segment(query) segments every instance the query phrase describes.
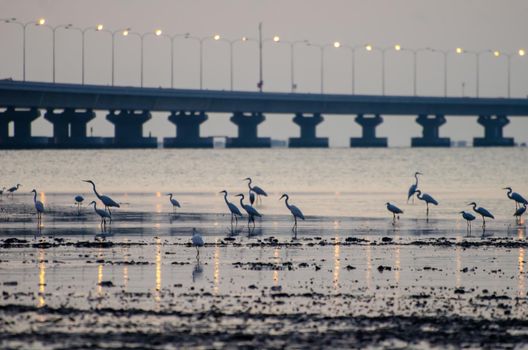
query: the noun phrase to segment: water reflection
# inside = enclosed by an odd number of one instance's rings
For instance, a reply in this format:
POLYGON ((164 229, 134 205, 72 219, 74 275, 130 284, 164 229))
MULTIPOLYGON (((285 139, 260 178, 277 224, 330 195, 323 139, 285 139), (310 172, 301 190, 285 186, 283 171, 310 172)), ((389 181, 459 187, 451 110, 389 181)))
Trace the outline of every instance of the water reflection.
POLYGON ((192 274, 192 278, 193 282, 195 282, 199 279, 201 279, 203 271, 203 268, 201 264, 198 255, 196 258, 196 263, 193 269, 192 274))
POLYGON ((155 267, 155 286, 154 297, 155 301, 159 303, 161 299, 161 281, 162 277, 161 272, 161 240, 158 236, 156 239, 156 246, 155 267))
POLYGON ((339 235, 336 234, 334 242, 335 243, 334 248, 334 260, 333 281, 333 285, 336 292, 339 288, 339 284, 340 264, 340 240, 339 235))
POLYGON ((518 263, 518 296, 521 297, 525 297, 526 292, 525 291, 525 284, 524 267, 524 263, 525 249, 523 248, 519 248, 518 263))
POLYGON ((456 280, 455 283, 455 287, 458 288, 461 286, 461 271, 462 267, 461 260, 461 248, 459 244, 462 240, 462 236, 458 236, 457 235, 456 240, 457 245, 455 251, 455 259, 456 265, 455 276, 456 280))
POLYGON ((517 229, 517 235, 519 240, 524 240, 526 236, 526 227, 522 227, 517 229))
POLYGON ((274 248, 274 263, 276 266, 276 267, 273 272, 273 282, 274 286, 278 286, 279 284, 279 274, 278 267, 281 262, 280 255, 280 251, 278 247, 274 248))
MULTIPOLYGON (((102 262, 98 265, 97 284, 97 293, 98 297, 101 297, 102 295, 103 289, 102 285, 103 277, 103 262, 102 262)), ((99 248, 98 251, 98 260, 100 260, 102 261, 102 256, 103 256, 102 252, 102 248, 99 248)))
POLYGON ((46 305, 45 299, 45 295, 46 277, 45 249, 39 249, 39 288, 38 307, 42 307, 46 305))
POLYGON ((220 268, 219 270, 220 264, 220 248, 218 244, 218 238, 215 243, 214 262, 214 276, 213 274, 214 280, 214 286, 213 290, 215 295, 218 294, 219 288, 219 284, 220 268))
MULTIPOLYGON (((371 259, 372 255, 371 248, 371 244, 367 243, 366 247, 365 247, 367 264, 366 275, 366 280, 367 288, 370 290, 372 286, 371 284, 372 270, 372 266, 371 259)), ((369 243, 372 238, 368 235, 365 239, 366 239, 369 243)))
POLYGON ((394 242, 396 242, 395 249, 395 257, 394 255, 395 263, 394 261, 395 268, 394 275, 396 284, 399 285, 400 279, 400 270, 401 266, 400 255, 400 246, 399 244, 400 236, 398 235, 394 237, 394 242))
POLYGON ((129 241, 126 238, 122 240, 125 244, 122 251, 123 251, 123 262, 124 260, 123 269, 123 287, 124 291, 127 291, 129 277, 128 264, 128 246, 125 245, 129 241))

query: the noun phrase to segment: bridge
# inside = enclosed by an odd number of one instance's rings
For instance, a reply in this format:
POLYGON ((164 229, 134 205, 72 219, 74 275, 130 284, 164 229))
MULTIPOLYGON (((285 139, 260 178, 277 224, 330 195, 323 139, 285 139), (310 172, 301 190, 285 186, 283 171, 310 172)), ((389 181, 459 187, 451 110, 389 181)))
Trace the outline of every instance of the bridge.
POLYGON ((350 147, 387 147, 387 139, 376 136, 376 128, 387 118, 393 116, 416 116, 416 121, 422 128, 422 136, 412 139, 411 146, 416 147, 450 147, 450 138, 439 136, 439 128, 447 122, 446 118, 478 116, 477 122, 484 127, 484 136, 473 139, 473 146, 514 146, 514 139, 503 137, 503 129, 509 122, 510 117, 528 117, 528 99, 492 98, 391 96, 253 92, 122 87, 0 80, 0 149, 45 148, 157 148, 157 137, 143 137, 143 124, 152 118, 151 112, 167 112, 168 120, 175 125, 174 137, 164 138, 163 145, 168 148, 213 148, 213 138, 200 136, 200 125, 208 119, 208 113, 232 113, 231 122, 238 126, 238 136, 226 139, 226 147, 271 147, 271 139, 258 136, 258 125, 264 122, 267 114, 289 114, 293 116, 293 122, 300 127, 300 137, 289 139, 289 147, 328 147, 328 138, 317 137, 316 127, 325 120, 324 114, 353 116, 362 129, 362 136, 350 139, 350 147), (106 119, 114 125, 114 137, 92 137, 87 135, 87 123, 96 117, 95 111, 107 111, 106 119), (53 125, 53 137, 32 137, 31 123, 42 116, 53 125), (9 123, 13 123, 14 134, 9 134, 9 123))

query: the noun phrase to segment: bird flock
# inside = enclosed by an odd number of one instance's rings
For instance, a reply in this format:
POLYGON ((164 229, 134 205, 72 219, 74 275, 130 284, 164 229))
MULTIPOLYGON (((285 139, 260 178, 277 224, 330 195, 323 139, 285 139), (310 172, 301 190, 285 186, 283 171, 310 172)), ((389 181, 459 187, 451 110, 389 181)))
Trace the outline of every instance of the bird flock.
MULTIPOLYGON (((242 180, 247 182, 249 203, 244 202, 246 197, 244 193, 235 194, 239 199, 240 206, 246 214, 248 231, 255 230, 255 218, 262 218, 262 214, 254 207, 262 203, 262 197, 268 197, 267 192, 259 186, 253 185, 253 180, 249 177, 242 180)), ((88 205, 93 206, 94 212, 101 220, 100 226, 105 229, 107 222, 112 223, 112 215, 111 208, 120 208, 120 204, 107 195, 101 194, 97 191, 96 184, 91 180, 81 180, 85 182, 91 184, 94 195, 102 204, 102 208, 98 208, 95 199, 88 205)), ((419 176, 424 175, 420 172, 414 172, 415 182, 409 187, 407 195, 407 204, 411 199, 414 204, 415 197, 426 204, 426 220, 429 220, 430 205, 438 206, 439 202, 429 194, 422 191, 419 187, 419 176)), ((515 202, 515 211, 513 215, 518 225, 522 222, 521 217, 526 211, 528 202, 522 195, 513 191, 511 187, 505 187, 507 197, 515 202)), ((289 203, 290 197, 286 192, 279 199, 284 201, 286 207, 292 215, 294 221, 292 230, 297 236, 298 220, 306 220, 300 208, 289 203)), ((228 200, 229 192, 222 189, 223 199, 231 216, 231 228, 237 227, 239 218, 243 217, 241 210, 232 202, 228 200)), ((486 228, 486 218, 495 219, 494 215, 486 208, 478 206, 476 202, 472 202, 467 205, 472 207, 473 212, 482 218, 482 228, 486 228)), ((32 190, 34 206, 37 216, 37 222, 40 227, 45 209, 43 202, 37 199, 37 190, 32 190)), ((395 225, 404 211, 394 204, 387 202, 386 207, 393 217, 392 225, 395 225)), ((462 209, 459 213, 466 222, 468 232, 471 232, 471 224, 477 217, 471 213, 462 209)), ((17 184, 7 189, 3 187, 0 191, 0 196, 6 195, 12 197, 23 185, 17 184)), ((192 243, 197 249, 204 245, 203 237, 193 228, 192 243)), ((167 193, 174 212, 181 206, 173 193, 167 193)), ((79 195, 73 197, 80 215, 82 204, 85 200, 83 196, 79 195)))

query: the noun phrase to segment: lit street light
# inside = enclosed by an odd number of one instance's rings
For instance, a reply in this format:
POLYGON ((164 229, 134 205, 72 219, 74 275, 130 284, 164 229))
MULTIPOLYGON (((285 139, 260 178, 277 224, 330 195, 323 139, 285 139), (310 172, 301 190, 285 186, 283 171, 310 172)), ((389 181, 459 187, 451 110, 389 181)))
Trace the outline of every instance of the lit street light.
POLYGON ((229 44, 230 54, 230 90, 233 91, 234 87, 234 45, 239 42, 255 41, 256 43, 256 40, 252 39, 249 38, 244 36, 238 39, 231 40, 223 38, 219 35, 217 34, 212 38, 216 41, 221 41, 225 42, 229 44))
POLYGON ((369 44, 365 45, 365 50, 369 52, 375 50, 380 51, 382 60, 381 64, 382 80, 382 95, 385 95, 385 61, 386 51, 387 51, 393 48, 383 48, 375 47, 369 44))
POLYGON ((475 56, 476 81, 476 97, 478 98, 480 95, 479 91, 480 89, 480 56, 483 54, 487 53, 491 53, 496 57, 500 56, 500 52, 496 51, 487 50, 483 51, 467 51, 462 48, 458 47, 457 47, 455 51, 458 54, 471 54, 475 56))
POLYGON ((199 44, 199 70, 200 74, 199 79, 200 90, 203 89, 203 45, 205 41, 210 40, 217 40, 221 39, 219 34, 216 34, 212 36, 202 37, 194 37, 189 35, 185 35, 184 37, 185 39, 189 39, 197 41, 199 44), (217 39, 214 38, 219 38, 217 39))
POLYGON ((23 42, 22 46, 23 56, 22 63, 23 81, 26 81, 26 30, 28 25, 33 24, 37 26, 41 26, 45 25, 46 21, 44 18, 41 18, 36 21, 32 21, 23 23, 22 22, 18 22, 16 18, 9 18, 7 19, 2 19, 1 21, 18 25, 22 28, 23 32, 23 42))
POLYGON ((427 51, 429 49, 412 49, 405 47, 400 46, 402 45, 397 44, 395 45, 394 46, 394 50, 400 52, 398 51, 403 51, 410 52, 413 56, 413 95, 416 96, 417 94, 417 65, 418 53, 423 51, 427 51))
POLYGON ((493 53, 495 57, 499 57, 502 55, 506 57, 507 59, 507 97, 510 98, 511 96, 511 61, 513 57, 522 57, 526 55, 526 53, 524 49, 520 49, 515 53, 502 53, 499 51, 494 51, 493 53))

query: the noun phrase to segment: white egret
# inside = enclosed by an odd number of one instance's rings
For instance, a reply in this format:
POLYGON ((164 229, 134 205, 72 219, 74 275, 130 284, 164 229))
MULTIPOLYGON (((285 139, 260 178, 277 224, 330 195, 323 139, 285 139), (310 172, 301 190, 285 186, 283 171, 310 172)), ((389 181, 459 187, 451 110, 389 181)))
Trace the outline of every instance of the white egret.
POLYGON ((415 183, 409 187, 408 194, 407 203, 412 196, 413 198, 413 204, 414 202, 414 197, 413 197, 416 192, 418 188, 418 181, 419 183, 418 175, 423 175, 423 174, 419 172, 415 172, 414 176, 415 178, 415 183))
POLYGON ((95 213, 100 216, 101 220, 101 226, 106 226, 106 221, 107 217, 111 222, 111 214, 108 210, 108 213, 106 210, 100 209, 97 208, 97 203, 94 201, 93 201, 88 205, 92 205, 93 203, 95 213))
POLYGON ((262 216, 253 206, 246 204, 243 203, 244 198, 244 194, 239 194, 235 196, 241 197, 240 198, 240 204, 243 209, 247 212, 248 216, 248 230, 251 222, 253 223, 253 228, 255 228, 255 221, 254 217, 262 217, 262 216))
POLYGON ((297 230, 297 220, 298 218, 304 220, 305 220, 305 218, 302 212, 299 208, 294 205, 290 205, 288 201, 289 201, 289 197, 288 194, 284 194, 280 197, 279 201, 280 200, 285 197, 285 202, 286 206, 290 211, 292 215, 294 218, 294 225, 292 229, 292 231, 296 232, 297 230))
MULTIPOLYGON (((257 186, 252 186, 252 180, 250 177, 243 179, 246 181, 248 181, 248 185, 250 198, 251 200, 251 192, 253 192, 255 193, 257 197, 257 202, 260 198, 260 202, 262 202, 262 200, 259 196, 263 196, 267 197, 267 194, 261 187, 257 186)), ((253 202, 250 203, 253 204, 253 202)))
POLYGON ((222 191, 218 193, 224 193, 224 200, 227 206, 230 211, 231 215, 231 227, 233 224, 233 217, 235 220, 235 227, 237 224, 238 220, 237 216, 243 217, 242 216, 242 214, 236 205, 232 203, 227 200, 228 192, 225 190, 222 191))
POLYGON ((426 215, 428 218, 429 210, 429 204, 432 204, 436 206, 438 205, 438 202, 430 195, 426 193, 422 193, 421 190, 416 190, 417 198, 425 202, 426 202, 426 207, 427 207, 426 211, 426 215))
POLYGON ((168 193, 167 196, 170 196, 169 200, 172 205, 173 209, 173 213, 174 212, 176 207, 181 208, 180 203, 174 198, 173 197, 173 193, 168 193))
POLYGON ((504 190, 508 190, 507 194, 508 198, 514 201, 515 201, 516 209, 517 210, 518 209, 520 204, 528 204, 528 202, 523 196, 516 192, 512 192, 512 188, 510 187, 505 187, 504 190))
POLYGON ((461 216, 466 220, 467 226, 467 231, 471 232, 471 222, 475 220, 476 218, 474 215, 468 212, 464 211, 460 211, 459 213, 463 215, 461 216))
POLYGON ((34 204, 37 214, 37 218, 39 225, 42 219, 42 214, 44 211, 44 205, 41 201, 37 200, 37 191, 34 189, 30 192, 34 194, 34 204))
POLYGON ((516 217, 517 224, 519 224, 521 223, 521 219, 522 215, 526 212, 527 206, 526 202, 525 204, 524 202, 521 207, 518 208, 514 214, 514 217, 516 217))
POLYGON ((12 187, 7 190, 9 196, 10 193, 13 198, 14 191, 15 192, 22 186, 21 184, 17 184, 17 185, 12 187))
POLYGON ((78 195, 74 197, 74 199, 78 208, 78 213, 80 216, 80 211, 81 205, 84 200, 84 197, 82 195, 78 195))
POLYGON ((487 217, 493 219, 494 219, 494 216, 486 209, 482 207, 477 207, 477 204, 474 202, 470 202, 472 203, 467 204, 473 206, 473 210, 481 216, 483 220, 483 228, 485 228, 485 223, 486 225, 485 218, 487 217))
POLYGON ((203 247, 204 245, 204 241, 201 235, 197 232, 196 228, 193 228, 193 234, 191 239, 192 243, 193 246, 196 247, 197 253, 197 259, 199 256, 199 247, 203 247))
POLYGON ((399 220, 399 214, 403 214, 404 213, 403 210, 402 210, 395 205, 394 205, 389 202, 386 203, 387 210, 391 212, 393 215, 393 226, 395 223, 397 217, 399 220))
POLYGON ((97 192, 95 183, 93 181, 89 180, 81 180, 83 181, 92 184, 94 193, 100 201, 104 204, 105 208, 106 211, 107 209, 111 216, 110 206, 111 207, 115 207, 119 208, 121 206, 120 205, 108 196, 104 195, 101 195, 97 192))

